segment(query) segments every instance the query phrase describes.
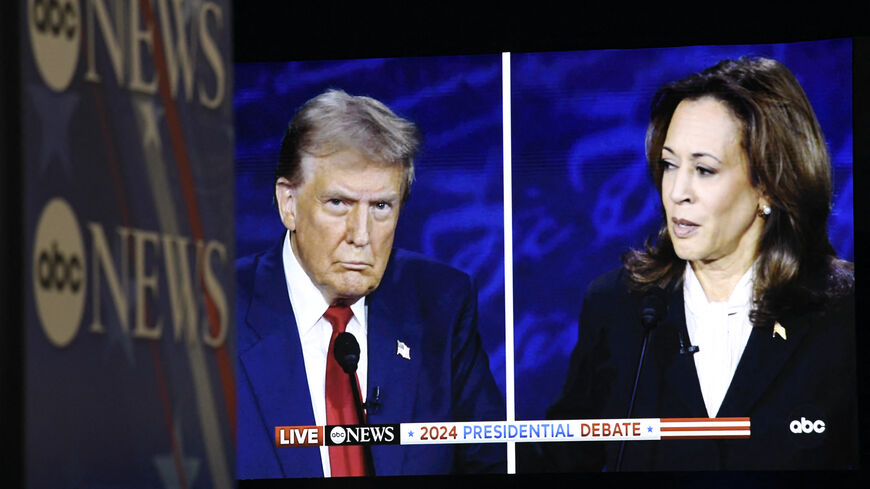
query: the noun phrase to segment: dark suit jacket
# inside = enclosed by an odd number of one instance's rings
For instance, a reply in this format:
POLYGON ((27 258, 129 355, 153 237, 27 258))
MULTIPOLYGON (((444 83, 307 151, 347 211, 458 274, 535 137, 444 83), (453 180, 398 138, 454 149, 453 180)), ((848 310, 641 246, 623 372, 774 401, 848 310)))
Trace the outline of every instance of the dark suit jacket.
MULTIPOLYGON (((810 469, 857 467, 857 422, 854 326, 854 295, 815 313, 781 318, 779 322, 786 330, 787 340, 773 334, 772 330, 754 327, 717 417, 751 417, 751 438, 723 440, 674 440, 626 442, 622 470, 810 469), (824 433, 792 433, 791 421, 804 419, 825 422, 824 433)), ((626 418, 643 335, 640 319, 640 296, 628 293, 622 269, 600 277, 589 287, 584 300, 577 345, 572 355, 568 377, 560 399, 546 413, 550 419, 626 418)), ((692 355, 680 353, 680 330, 688 343, 681 284, 669 293, 668 315, 652 332, 641 376, 633 418, 707 417, 692 355)), ((614 470, 620 442, 583 442, 567 444, 547 444, 544 451, 560 471, 614 470)))
MULTIPOLYGON (((369 399, 375 386, 380 387, 381 409, 367 414, 370 424, 436 421, 500 420, 505 418, 505 406, 493 378, 478 334, 476 293, 467 274, 410 252, 394 249, 379 287, 368 298, 368 379, 369 399), (410 361, 397 355, 397 339, 410 346, 410 361)), ((275 426, 315 425, 299 336, 287 290, 282 259, 282 243, 266 252, 237 260, 238 417, 237 476, 243 478, 322 477, 319 448, 275 447, 275 426)), ((377 475, 458 473, 467 472, 506 472, 504 444, 411 446, 391 445, 371 446, 377 475)))

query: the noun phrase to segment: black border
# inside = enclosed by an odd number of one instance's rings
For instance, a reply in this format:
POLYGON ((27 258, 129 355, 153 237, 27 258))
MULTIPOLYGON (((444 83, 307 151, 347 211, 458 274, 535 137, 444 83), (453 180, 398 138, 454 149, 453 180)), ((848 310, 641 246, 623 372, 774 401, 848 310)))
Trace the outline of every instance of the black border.
POLYGON ((605 49, 619 49, 714 44, 747 44, 793 42, 838 38, 870 36, 870 21, 853 6, 845 10, 829 3, 812 11, 760 9, 760 1, 745 9, 734 3, 712 5, 710 9, 679 7, 669 4, 647 5, 646 9, 657 8, 654 12, 641 11, 614 2, 607 13, 598 12, 582 1, 560 8, 536 4, 506 9, 500 4, 487 10, 466 5, 461 8, 422 2, 392 9, 367 3, 351 6, 309 2, 248 2, 236 0, 233 5, 233 54, 235 62, 251 62, 478 54, 605 49))
POLYGON ((19 1, 4 1, 0 7, 0 231, 0 314, 2 318, 0 322, 0 437, 6 449, 0 463, 0 473, 5 486, 14 487, 23 486, 24 441, 23 434, 23 364, 23 307, 21 254, 23 225, 22 220, 23 204, 20 142, 21 138, 20 77, 19 65, 20 59, 19 27, 18 23, 19 1))
MULTIPOLYGON (((827 3, 822 10, 760 12, 730 4, 713 4, 719 11, 669 11, 670 5, 648 5, 659 12, 632 12, 626 4, 616 6, 621 12, 604 14, 577 3, 563 9, 545 9, 529 4, 509 12, 469 10, 423 2, 417 5, 375 10, 369 3, 350 8, 327 3, 319 7, 292 2, 255 2, 235 0, 233 7, 233 49, 236 62, 418 56, 620 48, 666 47, 679 45, 784 42, 853 37, 853 103, 855 239, 858 302, 857 306, 858 396, 862 412, 870 414, 870 359, 862 354, 870 343, 870 333, 862 329, 862 320, 870 318, 865 299, 870 298, 870 291, 862 280, 868 269, 861 260, 869 242, 868 198, 861 185, 870 181, 866 165, 870 151, 870 92, 870 46, 870 23, 855 7, 845 11, 827 3)), ((20 71, 12 67, 20 66, 19 0, 0 2, 0 109, 0 295, 3 320, 0 327, 0 437, 7 449, 0 466, 5 487, 21 487, 24 456, 23 431, 23 346, 22 242, 22 197, 20 71)), ((442 487, 446 485, 519 487, 577 482, 609 487, 644 487, 651 483, 689 487, 713 482, 716 487, 816 487, 833 483, 846 488, 870 480, 870 415, 861 417, 861 452, 864 469, 856 472, 746 472, 621 474, 585 474, 443 477, 395 477, 370 480, 293 480, 245 483, 241 486, 321 486, 348 487, 369 486, 442 487)))

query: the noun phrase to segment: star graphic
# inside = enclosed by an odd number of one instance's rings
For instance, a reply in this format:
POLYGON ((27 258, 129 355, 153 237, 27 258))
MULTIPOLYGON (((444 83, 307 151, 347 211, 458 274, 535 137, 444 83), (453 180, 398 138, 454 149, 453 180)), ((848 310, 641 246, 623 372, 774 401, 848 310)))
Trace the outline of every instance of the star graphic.
POLYGON ((651 426, 648 426, 647 429, 648 433, 652 433, 653 430, 651 426))
POLYGON ((42 132, 42 139, 38 151, 38 157, 39 163, 38 174, 42 175, 48 169, 49 165, 55 162, 59 163, 61 168, 68 176, 72 176, 73 172, 71 158, 70 141, 68 128, 74 111, 79 103, 79 95, 71 92, 57 94, 40 85, 32 85, 27 87, 27 91, 36 110, 37 117, 41 124, 42 132))
POLYGON ((134 103, 137 110, 136 113, 144 148, 151 146, 159 151, 161 147, 161 141, 158 126, 158 122, 164 110, 155 106, 149 97, 134 97, 134 103))
POLYGON ((180 489, 183 487, 190 487, 194 486, 200 469, 201 461, 197 456, 185 455, 182 436, 180 411, 177 408, 174 416, 173 429, 177 446, 180 468, 176 463, 176 459, 173 453, 157 454, 153 456, 152 460, 165 489, 180 489))
POLYGON ((414 436, 414 432, 409 430, 408 435, 409 437, 413 437, 414 436))
POLYGON ((189 487, 195 481, 199 471, 200 466, 198 460, 192 457, 183 457, 181 464, 183 468, 184 479, 182 479, 176 467, 175 460, 171 454, 154 455, 153 460, 159 476, 165 488, 170 489, 180 489, 182 485, 181 481, 184 480, 184 485, 189 487))

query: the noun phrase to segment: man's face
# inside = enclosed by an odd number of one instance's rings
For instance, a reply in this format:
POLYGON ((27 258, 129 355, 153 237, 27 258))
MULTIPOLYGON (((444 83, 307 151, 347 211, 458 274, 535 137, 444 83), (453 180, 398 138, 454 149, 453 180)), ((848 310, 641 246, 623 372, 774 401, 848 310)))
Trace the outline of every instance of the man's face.
POLYGON ((348 149, 324 157, 304 156, 301 162, 303 175, 302 183, 293 188, 287 179, 279 177, 276 187, 276 195, 283 224, 291 231, 291 245, 301 265, 328 302, 332 304, 338 300, 354 301, 374 291, 380 282, 390 255, 401 204, 403 176, 402 165, 382 165, 370 160, 355 150, 348 149))

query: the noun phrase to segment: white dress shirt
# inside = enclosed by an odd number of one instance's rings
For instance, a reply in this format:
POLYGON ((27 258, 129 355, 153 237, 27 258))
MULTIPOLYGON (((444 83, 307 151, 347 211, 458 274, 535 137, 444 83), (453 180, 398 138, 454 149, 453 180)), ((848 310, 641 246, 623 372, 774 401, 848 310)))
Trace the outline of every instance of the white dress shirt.
POLYGON ((703 289, 690 264, 686 263, 683 286, 686 324, 691 344, 700 348, 693 356, 706 409, 709 417, 716 417, 722 402, 731 382, 752 330, 749 314, 751 307, 755 265, 751 266, 738 282, 728 301, 709 302, 703 289))
MULTIPOLYGON (((316 425, 326 425, 325 382, 327 358, 332 331, 332 325, 323 316, 329 305, 300 264, 292 249, 289 231, 285 236, 283 251, 283 264, 288 292, 294 314, 302 348, 310 398, 316 425)), ((348 323, 346 331, 354 335, 360 346, 360 357, 357 372, 363 403, 366 397, 367 375, 367 309, 363 298, 350 305, 353 315, 348 323)), ((331 475, 328 447, 320 446, 320 452, 324 478, 331 475)))

